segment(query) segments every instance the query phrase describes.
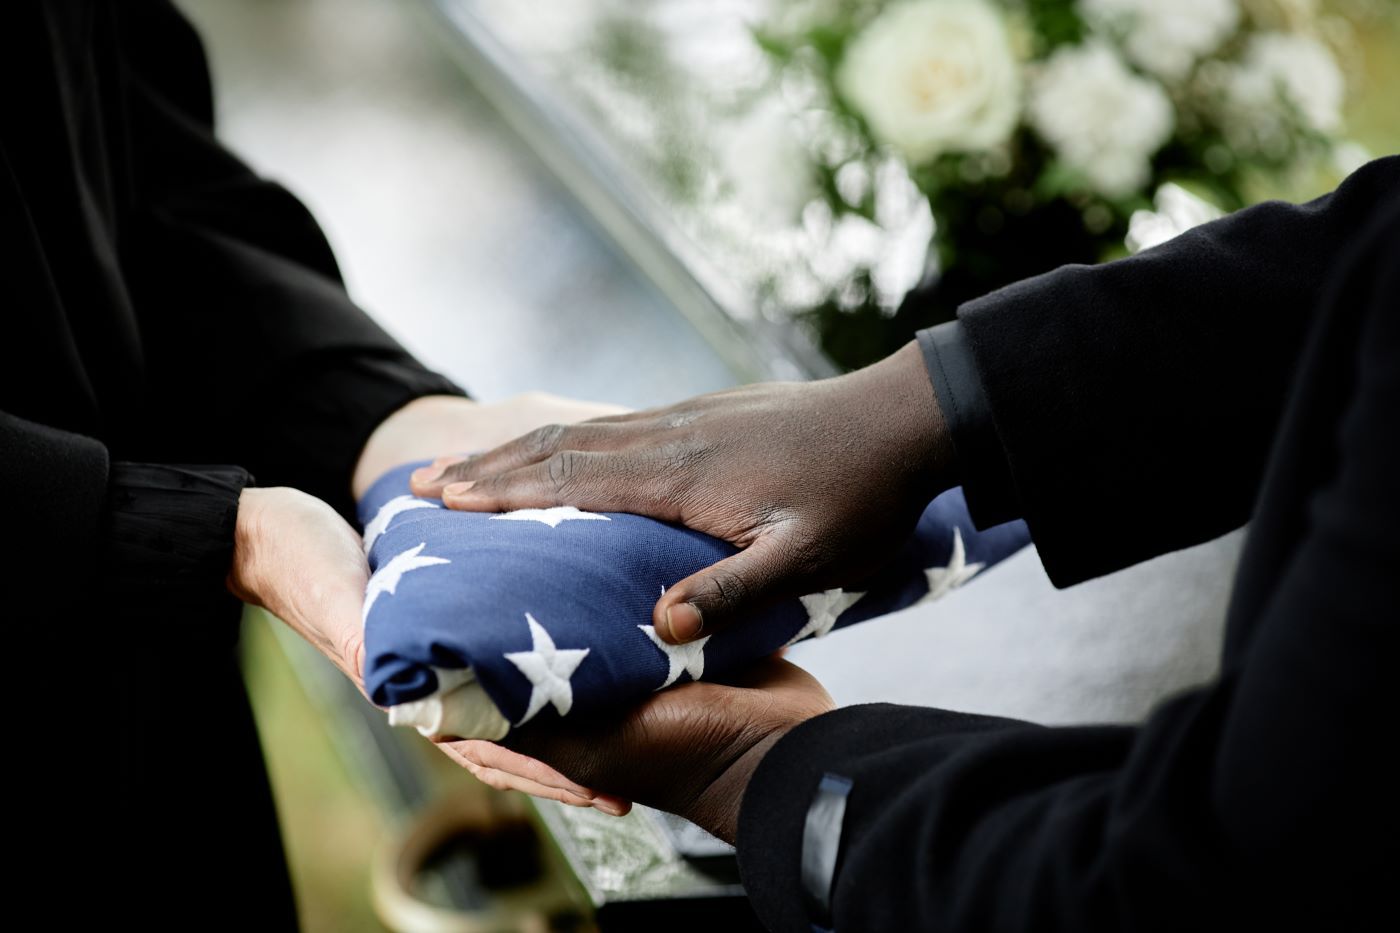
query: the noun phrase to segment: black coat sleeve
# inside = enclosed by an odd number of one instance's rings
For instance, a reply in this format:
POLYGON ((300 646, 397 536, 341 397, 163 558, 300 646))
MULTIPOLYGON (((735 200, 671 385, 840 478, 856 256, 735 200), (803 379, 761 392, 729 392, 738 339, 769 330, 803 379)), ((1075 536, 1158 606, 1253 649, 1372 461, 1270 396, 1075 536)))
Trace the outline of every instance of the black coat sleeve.
POLYGON ((243 464, 265 485, 296 485, 353 514, 348 485, 358 454, 375 426, 398 407, 423 394, 463 394, 451 381, 426 369, 349 299, 324 236, 304 206, 281 186, 260 177, 219 145, 213 136, 212 102, 202 48, 192 28, 165 2, 124 4, 118 23, 122 78, 130 131, 131 220, 122 253, 142 331, 152 397, 162 409, 154 421, 173 433, 169 457, 243 464))
MULTIPOLYGON (((1218 681, 1162 704, 1144 725, 1049 728, 1004 719, 898 706, 856 706, 810 720, 783 737, 763 759, 743 799, 737 845, 744 881, 758 913, 774 931, 809 931, 798 874, 804 814, 823 772, 852 779, 832 899, 836 931, 1124 931, 1204 929, 1369 929, 1388 914, 1400 809, 1396 803, 1397 771, 1385 737, 1393 733, 1392 669, 1400 617, 1400 429, 1400 205, 1390 205, 1387 233, 1360 263, 1336 270, 1341 289, 1319 320, 1331 343, 1310 334, 1301 391, 1318 393, 1289 411, 1290 458, 1266 484, 1280 490, 1299 459, 1322 462, 1315 479, 1279 505, 1296 516, 1297 535, 1271 569, 1264 596, 1230 619, 1231 642, 1218 681)), ((1364 172, 1340 197, 1378 194, 1364 172)), ((1244 360, 1259 378, 1280 378, 1244 360)))
POLYGON ((958 447, 987 452, 994 460, 962 464, 975 519, 986 524, 1019 515, 1027 520, 1048 575, 1062 587, 1219 535, 1248 521, 1287 389, 1329 270, 1380 205, 1400 199, 1400 156, 1365 165, 1331 194, 1302 205, 1267 202, 1202 226, 1131 258, 1097 266, 1068 266, 1000 290, 960 307, 958 321, 967 338, 1000 444, 958 447))
POLYGON ((203 627, 188 620, 237 619, 230 612, 237 603, 223 585, 231 564, 239 496, 252 479, 243 468, 229 465, 137 464, 111 460, 107 448, 97 440, 0 412, 0 485, 9 500, 16 527, 6 540, 5 578, 23 582, 23 592, 42 595, 49 612, 79 604, 95 606, 139 605, 146 619, 182 619, 189 642, 232 645, 235 631, 231 626, 194 636, 203 627))
POLYGON ((804 812, 823 773, 852 779, 832 900, 835 931, 1134 931, 1200 929, 1365 929, 1388 905, 1389 877, 1395 866, 1396 772, 1383 737, 1393 731, 1389 660, 1395 656, 1400 557, 1392 522, 1400 512, 1400 445, 1394 437, 1394 413, 1400 410, 1400 334, 1391 316, 1388 373, 1372 373, 1378 391, 1347 413, 1345 442, 1374 444, 1378 431, 1392 431, 1385 455, 1347 467, 1310 506, 1318 527, 1303 543, 1264 616, 1244 663, 1226 668, 1219 682, 1162 705, 1143 727, 1042 727, 1010 720, 883 704, 848 708, 810 720, 780 740, 761 763, 743 799, 737 843, 744 882, 759 915, 772 931, 810 931, 799 875, 804 812))

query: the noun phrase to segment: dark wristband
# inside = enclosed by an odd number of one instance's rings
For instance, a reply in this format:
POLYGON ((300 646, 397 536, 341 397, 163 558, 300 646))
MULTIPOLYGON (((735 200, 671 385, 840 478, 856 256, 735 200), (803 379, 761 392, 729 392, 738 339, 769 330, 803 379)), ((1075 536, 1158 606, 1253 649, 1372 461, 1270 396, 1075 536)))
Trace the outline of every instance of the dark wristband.
POLYGON ((917 337, 955 452, 956 474, 963 487, 970 514, 978 528, 985 528, 1021 517, 1004 448, 1000 441, 967 335, 958 321, 952 321, 918 332, 917 337))

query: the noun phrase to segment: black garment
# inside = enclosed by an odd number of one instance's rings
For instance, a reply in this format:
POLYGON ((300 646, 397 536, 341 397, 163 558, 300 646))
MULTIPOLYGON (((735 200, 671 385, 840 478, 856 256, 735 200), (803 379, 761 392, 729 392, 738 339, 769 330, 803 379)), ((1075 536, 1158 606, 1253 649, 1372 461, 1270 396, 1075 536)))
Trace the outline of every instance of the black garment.
POLYGON ((1306 205, 1265 204, 1205 226, 1133 258, 1099 267, 1067 267, 973 301, 958 314, 1005 460, 1000 471, 964 464, 964 479, 1010 477, 1001 488, 978 488, 979 522, 1024 513, 1051 578, 1063 586, 1251 523, 1232 598, 1219 680, 1164 703, 1143 726, 1052 728, 962 713, 882 705, 850 708, 810 720, 780 741, 762 762, 743 800, 738 846, 745 883, 762 918, 775 930, 807 930, 798 856, 806 806, 825 771, 853 779, 832 898, 836 931, 997 930, 1363 929, 1392 926, 1399 778, 1390 746, 1396 715, 1387 674, 1395 659, 1400 621, 1400 157, 1364 166, 1333 194, 1306 205))
POLYGON ((968 477, 962 488, 975 526, 982 529, 1007 521, 1017 515, 1005 453, 998 435, 967 335, 961 323, 954 319, 919 332, 917 337, 945 424, 954 446, 954 461, 961 475, 968 477))
POLYGON ((294 926, 295 916, 270 797, 234 654, 240 606, 224 589, 239 494, 253 472, 264 485, 297 485, 351 514, 350 477, 361 446, 382 418, 417 396, 461 391, 419 364, 348 300, 328 245, 305 208, 282 188, 258 177, 214 141, 208 72, 198 36, 170 5, 154 0, 19 0, 0 13, 0 479, 6 504, 4 693, 17 723, 45 732, 24 741, 62 741, 64 758, 19 749, 34 785, 16 799, 39 824, 20 865, 85 896, 65 903, 123 917, 125 910, 91 894, 98 889, 136 900, 142 927, 266 929, 294 926), (152 720, 157 698, 178 687, 189 702, 152 720))

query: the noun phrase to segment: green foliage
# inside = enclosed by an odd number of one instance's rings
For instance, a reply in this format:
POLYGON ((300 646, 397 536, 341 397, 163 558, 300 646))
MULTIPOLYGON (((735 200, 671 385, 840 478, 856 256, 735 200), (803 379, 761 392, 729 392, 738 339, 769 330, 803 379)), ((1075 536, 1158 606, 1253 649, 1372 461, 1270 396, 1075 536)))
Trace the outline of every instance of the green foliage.
POLYGON ((1074 0, 1025 0, 1026 12, 1036 38, 1038 57, 1042 57, 1058 46, 1078 43, 1083 37, 1085 32, 1084 24, 1076 11, 1074 0))
MULTIPOLYGON (((1221 87, 1198 83, 1194 72, 1179 81, 1164 81, 1138 69, 1122 54, 1123 66, 1158 84, 1173 103, 1175 128, 1172 137, 1151 156, 1147 183, 1124 195, 1110 197, 1095 191, 1092 180, 1033 131, 1026 118, 1008 142, 985 153, 950 152, 905 169, 927 200, 937 225, 931 249, 938 271, 894 310, 874 306, 870 269, 855 269, 827 298, 800 315, 815 328, 827 353, 842 366, 860 366, 893 350, 919 327, 951 318, 960 303, 1000 286, 1068 262, 1095 262, 1122 255, 1129 221, 1135 211, 1152 208, 1151 196, 1164 182, 1174 182, 1226 211, 1254 201, 1272 180, 1298 174, 1298 167, 1323 162, 1336 140, 1311 131, 1281 89, 1277 114, 1288 138, 1271 152, 1238 150, 1226 133, 1237 129, 1218 106, 1221 87)), ((819 195, 837 215, 852 214, 880 223, 873 190, 855 204, 846 202, 837 183, 842 167, 855 160, 871 171, 890 155, 865 120, 839 93, 835 80, 848 45, 887 3, 879 0, 833 0, 820 6, 821 16, 757 28, 754 38, 780 71, 797 71, 824 90, 832 134, 854 137, 847 147, 812 146, 819 195)), ((1092 27, 1079 17, 1076 0, 993 0, 1007 12, 1015 44, 1027 58, 1026 80, 1033 81, 1035 63, 1091 37, 1092 27)), ((1223 69, 1238 67, 1251 27, 1247 19, 1243 28, 1211 57, 1223 69)), ((1097 36, 1114 46, 1118 35, 1097 36)))

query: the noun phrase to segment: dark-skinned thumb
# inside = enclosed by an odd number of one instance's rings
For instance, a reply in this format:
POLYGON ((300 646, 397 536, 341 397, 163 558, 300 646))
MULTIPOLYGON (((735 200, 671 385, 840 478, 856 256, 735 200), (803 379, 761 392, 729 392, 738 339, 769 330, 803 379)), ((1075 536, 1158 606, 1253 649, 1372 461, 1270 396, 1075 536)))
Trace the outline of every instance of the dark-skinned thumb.
POLYGON ((786 568, 780 559, 783 549, 774 535, 759 539, 747 548, 684 579, 667 590, 654 607, 653 624, 662 639, 675 644, 689 642, 724 629, 774 597, 779 586, 791 582, 786 579, 795 568, 786 568))

